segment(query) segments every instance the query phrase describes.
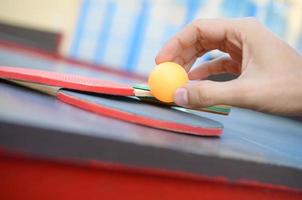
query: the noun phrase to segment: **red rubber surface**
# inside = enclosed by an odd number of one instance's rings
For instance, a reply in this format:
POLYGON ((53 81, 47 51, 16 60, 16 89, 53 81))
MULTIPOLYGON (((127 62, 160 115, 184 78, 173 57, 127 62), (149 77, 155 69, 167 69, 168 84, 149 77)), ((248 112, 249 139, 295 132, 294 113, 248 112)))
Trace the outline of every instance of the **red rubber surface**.
POLYGON ((107 116, 129 122, 142 125, 160 129, 172 131, 181 133, 185 133, 194 135, 207 136, 220 136, 223 132, 223 128, 213 128, 199 127, 182 124, 177 123, 169 121, 162 121, 158 119, 148 118, 144 116, 136 115, 126 112, 103 106, 87 101, 78 98, 64 93, 60 91, 57 94, 57 98, 62 101, 66 103, 83 109, 92 112, 102 115, 107 116))
POLYGON ((43 84, 48 85, 61 87, 69 89, 73 89, 82 91, 99 93, 116 95, 127 96, 133 95, 134 92, 132 88, 124 85, 115 83, 108 81, 91 78, 80 76, 67 74, 48 71, 39 70, 27 68, 18 68, 12 67, 0 66, 0 78, 4 78, 25 81, 43 84))
POLYGON ((71 64, 76 66, 76 67, 89 69, 94 71, 98 73, 99 72, 103 72, 113 74, 117 76, 128 77, 133 78, 133 79, 138 81, 139 82, 145 82, 147 81, 147 77, 143 75, 132 73, 131 73, 117 69, 112 68, 109 66, 107 66, 96 64, 89 62, 69 57, 65 57, 56 53, 52 53, 39 49, 32 47, 26 46, 0 39, 0 48, 6 49, 12 51, 33 57, 37 57, 52 62, 58 62, 66 64, 71 64))
POLYGON ((109 163, 96 162, 76 163, 29 159, 0 155, 0 199, 11 200, 21 199, 40 200, 63 200, 70 199, 74 200, 81 199, 97 200, 102 199, 129 199, 133 200, 168 199, 176 200, 180 199, 225 200, 267 200, 290 199, 295 200, 302 199, 302 192, 285 187, 269 185, 259 183, 239 182, 232 182, 226 179, 217 177, 212 178, 183 173, 153 169, 147 169, 109 163))
MULTIPOLYGON (((89 78, 80 76, 33 69, 27 68, 20 68, 0 66, 0 78, 4 78, 25 81, 48 85, 61 87, 65 88, 98 93, 127 96, 133 95, 133 88, 107 81, 89 78)), ((129 122, 151 127, 171 131, 196 135, 207 136, 218 136, 222 134, 223 130, 220 128, 215 128, 199 127, 167 121, 162 121, 157 119, 149 118, 122 111, 108 107, 102 106, 68 95, 63 92, 58 92, 57 97, 60 100, 64 102, 89 111, 114 118, 129 122)))

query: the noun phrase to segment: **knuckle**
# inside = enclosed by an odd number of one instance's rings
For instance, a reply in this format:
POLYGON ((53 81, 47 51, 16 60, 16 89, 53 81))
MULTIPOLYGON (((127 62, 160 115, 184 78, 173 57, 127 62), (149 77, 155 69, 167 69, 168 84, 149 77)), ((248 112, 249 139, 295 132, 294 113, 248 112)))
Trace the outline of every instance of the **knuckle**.
POLYGON ((204 106, 208 106, 213 104, 213 100, 210 95, 209 92, 206 91, 208 90, 202 87, 200 87, 199 90, 198 94, 199 98, 199 100, 202 104, 204 106))
POLYGON ((205 84, 199 84, 195 86, 193 90, 191 90, 191 94, 189 98, 189 101, 191 105, 195 107, 198 106, 205 106, 212 105, 213 101, 208 91, 208 89, 205 84))
MULTIPOLYGON (((240 102, 240 104, 249 104, 251 100, 255 98, 255 96, 258 92, 259 91, 259 87, 253 87, 253 84, 250 83, 246 81, 240 81, 241 83, 236 84, 236 90, 233 94, 233 99, 237 99, 238 102, 240 102)), ((245 105, 240 105, 243 106, 245 105)), ((238 79, 237 81, 239 81, 238 79)))
POLYGON ((208 106, 213 104, 213 102, 209 95, 208 96, 207 92, 203 91, 204 92, 199 93, 199 101, 202 106, 208 106))

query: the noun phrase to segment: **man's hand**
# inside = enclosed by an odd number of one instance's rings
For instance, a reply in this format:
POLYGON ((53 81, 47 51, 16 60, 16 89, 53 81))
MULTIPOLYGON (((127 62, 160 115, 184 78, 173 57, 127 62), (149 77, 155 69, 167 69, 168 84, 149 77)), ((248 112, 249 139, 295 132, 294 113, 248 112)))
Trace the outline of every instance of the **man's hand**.
POLYGON ((156 58, 157 64, 167 61, 173 61, 183 66, 189 73, 190 80, 198 80, 203 79, 211 75, 228 72, 240 75, 237 79, 225 82, 218 82, 203 80, 194 83, 190 83, 183 87, 176 90, 174 97, 175 103, 182 106, 191 107, 201 107, 222 104, 248 108, 272 113, 290 115, 302 115, 302 58, 297 52, 284 42, 282 41, 253 18, 245 18, 243 19, 214 19, 210 20, 202 19, 194 21, 173 37, 162 49, 158 54, 156 58), (191 70, 191 68, 197 58, 214 49, 228 53, 229 57, 223 57, 210 61, 206 62, 191 70))

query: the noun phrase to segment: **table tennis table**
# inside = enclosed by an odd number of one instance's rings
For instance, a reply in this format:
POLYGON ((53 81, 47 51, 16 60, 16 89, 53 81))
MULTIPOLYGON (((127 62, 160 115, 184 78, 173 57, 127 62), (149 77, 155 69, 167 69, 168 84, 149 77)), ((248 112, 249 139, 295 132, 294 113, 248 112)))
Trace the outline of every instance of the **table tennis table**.
MULTIPOLYGON (((219 137, 200 137, 156 129, 125 122, 86 111, 63 103, 50 96, 12 84, 4 80, 0 80, 0 196, 8 198, 25 196, 33 198, 46 198, 47 192, 53 193, 48 198, 88 197, 92 199, 101 196, 126 198, 124 195, 133 195, 133 199, 151 199, 155 194, 176 199, 186 198, 191 199, 198 197, 202 199, 266 199, 287 198, 302 199, 302 119, 273 115, 234 107, 228 117, 209 113, 194 111, 195 114, 220 122, 224 127, 224 134, 219 137)), ((112 80, 129 84, 140 82, 136 79, 106 71, 90 69, 81 64, 38 54, 32 51, 27 51, 0 45, 0 65, 33 68, 76 74, 112 80)))

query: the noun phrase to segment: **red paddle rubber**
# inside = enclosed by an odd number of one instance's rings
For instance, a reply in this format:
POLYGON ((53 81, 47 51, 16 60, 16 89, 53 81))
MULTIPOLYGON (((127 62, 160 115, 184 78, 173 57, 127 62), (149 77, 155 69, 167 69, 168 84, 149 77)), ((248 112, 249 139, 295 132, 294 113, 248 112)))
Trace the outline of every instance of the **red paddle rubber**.
POLYGON ((202 126, 194 126, 189 124, 176 122, 171 119, 164 120, 146 116, 135 113, 128 112, 124 110, 121 110, 94 102, 85 100, 67 93, 63 91, 59 91, 57 94, 57 98, 61 101, 79 108, 92 112, 117 119, 128 122, 142 125, 159 129, 172 131, 176 132, 189 134, 203 136, 220 136, 223 132, 223 126, 210 127, 202 126))
POLYGON ((82 91, 99 93, 124 96, 130 96, 135 94, 133 88, 125 85, 119 84, 113 82, 91 78, 75 75, 61 73, 34 69, 0 66, 0 78, 3 78, 17 80, 30 82, 54 86, 70 89, 78 90, 82 91))

